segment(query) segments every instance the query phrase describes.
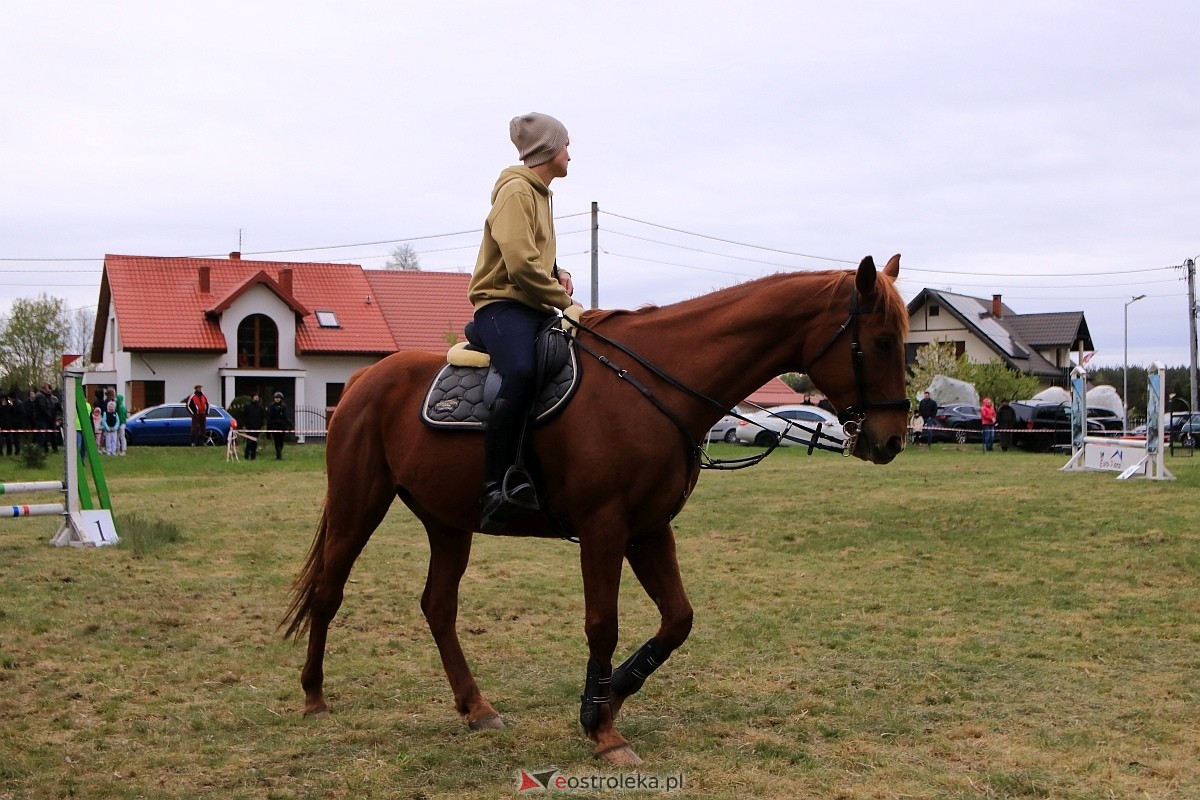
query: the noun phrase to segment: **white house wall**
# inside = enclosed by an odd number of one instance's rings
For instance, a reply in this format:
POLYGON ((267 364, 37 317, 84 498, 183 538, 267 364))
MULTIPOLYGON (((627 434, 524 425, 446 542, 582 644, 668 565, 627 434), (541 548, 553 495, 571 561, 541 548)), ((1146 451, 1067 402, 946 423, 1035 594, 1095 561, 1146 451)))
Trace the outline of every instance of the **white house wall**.
POLYGON ((221 315, 220 326, 228 348, 221 366, 229 368, 237 368, 237 334, 239 325, 248 316, 259 314, 269 317, 277 327, 279 336, 279 369, 303 369, 296 352, 296 314, 272 291, 262 284, 252 287, 242 294, 221 315))
POLYGON ((928 313, 928 304, 924 304, 911 318, 907 344, 924 344, 945 341, 965 343, 965 353, 972 362, 985 363, 997 360, 995 352, 975 334, 969 330, 943 306, 939 315, 931 317, 928 313))
POLYGON ((203 384, 205 393, 215 405, 222 403, 218 378, 218 369, 221 355, 209 354, 139 352, 132 355, 129 381, 164 381, 166 403, 181 402, 191 395, 196 384, 203 384))
POLYGON ((363 368, 378 362, 380 358, 368 356, 314 356, 307 359, 308 377, 306 384, 308 397, 304 404, 315 407, 325 407, 327 384, 346 384, 354 373, 363 368))

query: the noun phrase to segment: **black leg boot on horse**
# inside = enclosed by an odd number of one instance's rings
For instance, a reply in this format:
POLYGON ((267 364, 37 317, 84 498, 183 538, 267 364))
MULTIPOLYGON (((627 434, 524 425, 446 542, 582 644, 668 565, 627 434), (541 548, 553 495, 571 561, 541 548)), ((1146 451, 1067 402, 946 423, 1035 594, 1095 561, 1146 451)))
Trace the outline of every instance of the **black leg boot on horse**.
POLYGON ((539 507, 533 482, 521 465, 519 456, 526 427, 526 412, 516 403, 506 399, 498 399, 491 408, 485 432, 485 479, 481 505, 481 530, 486 533, 500 531, 513 514, 523 512, 537 512, 539 507))

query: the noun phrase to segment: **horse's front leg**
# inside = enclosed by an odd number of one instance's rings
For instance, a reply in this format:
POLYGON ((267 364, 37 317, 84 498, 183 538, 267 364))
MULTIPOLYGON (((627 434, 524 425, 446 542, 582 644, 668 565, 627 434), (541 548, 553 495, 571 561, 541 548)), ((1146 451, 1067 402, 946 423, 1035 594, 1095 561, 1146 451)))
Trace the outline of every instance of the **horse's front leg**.
POLYGON ((585 632, 588 640, 589 656, 584 690, 581 697, 580 722, 588 737, 595 743, 594 757, 613 763, 635 765, 642 762, 624 737, 616 730, 610 705, 610 683, 612 672, 612 657, 618 637, 618 600, 624 543, 604 539, 603 534, 599 537, 581 536, 580 553, 585 595, 585 632))
POLYGON ((459 584, 469 562, 473 533, 426 522, 431 552, 426 586, 422 595, 421 606, 436 644, 453 693, 456 709, 465 716, 470 727, 474 730, 504 728, 502 718, 480 692, 462 651, 456 628, 459 584))
POLYGON ((660 612, 660 626, 654 637, 650 639, 613 672, 610 688, 610 710, 615 718, 626 699, 640 689, 647 677, 666 661, 673 651, 683 644, 691 631, 693 611, 684 589, 677 560, 673 530, 666 524, 661 532, 632 544, 625 554, 636 576, 649 597, 654 601, 660 612))

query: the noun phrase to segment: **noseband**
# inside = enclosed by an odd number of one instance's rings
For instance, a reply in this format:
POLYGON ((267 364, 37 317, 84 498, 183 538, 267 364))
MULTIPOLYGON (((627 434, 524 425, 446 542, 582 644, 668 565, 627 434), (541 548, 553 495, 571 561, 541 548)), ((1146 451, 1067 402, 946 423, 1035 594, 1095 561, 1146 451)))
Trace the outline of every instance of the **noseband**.
POLYGON ((859 402, 850 405, 839 411, 838 417, 851 441, 857 437, 868 410, 896 410, 910 412, 911 402, 909 398, 876 401, 870 400, 867 396, 866 384, 865 355, 860 343, 859 317, 864 314, 881 312, 882 308, 874 307, 867 308, 860 305, 857 287, 851 289, 851 307, 848 317, 819 350, 804 370, 805 374, 811 375, 811 368, 827 354, 835 343, 847 330, 851 330, 851 359, 859 402))

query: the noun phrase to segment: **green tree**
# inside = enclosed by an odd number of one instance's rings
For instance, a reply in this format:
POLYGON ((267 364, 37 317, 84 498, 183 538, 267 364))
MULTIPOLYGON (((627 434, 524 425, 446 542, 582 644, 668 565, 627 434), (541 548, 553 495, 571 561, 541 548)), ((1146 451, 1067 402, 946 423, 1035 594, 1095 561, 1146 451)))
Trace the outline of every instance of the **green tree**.
POLYGON ((1016 371, 999 360, 985 363, 965 363, 960 373, 960 379, 973 383, 981 399, 989 396, 996 405, 1005 400, 1012 401, 1029 399, 1041 389, 1041 382, 1035 377, 1016 371))
POLYGON ((965 360, 956 357, 954 343, 946 341, 928 343, 917 349, 914 365, 910 367, 907 388, 908 396, 919 400, 922 394, 930 385, 937 374, 952 378, 961 379, 960 373, 965 360))
POLYGON ((7 377, 6 382, 30 388, 46 381, 57 385, 61 369, 60 357, 67 348, 69 337, 69 322, 64 300, 43 294, 35 300, 21 298, 14 301, 8 318, 0 322, 0 365, 7 377))
POLYGON ((814 389, 814 385, 811 379, 807 374, 791 372, 779 376, 780 380, 798 393, 811 393, 814 389))

